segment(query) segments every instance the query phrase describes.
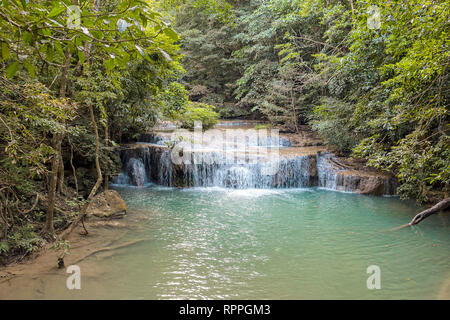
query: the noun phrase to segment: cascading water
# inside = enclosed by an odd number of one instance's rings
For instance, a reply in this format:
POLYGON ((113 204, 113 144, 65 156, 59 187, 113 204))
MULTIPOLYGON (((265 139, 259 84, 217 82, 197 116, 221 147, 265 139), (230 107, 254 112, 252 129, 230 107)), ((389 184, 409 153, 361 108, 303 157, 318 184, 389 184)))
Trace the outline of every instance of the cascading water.
MULTIPOLYGON (((140 136, 144 141, 121 151, 121 157, 123 165, 123 172, 116 180, 116 184, 131 184, 137 186, 142 186, 148 182, 170 187, 220 187, 241 189, 252 188, 295 188, 320 187, 335 190, 354 192, 364 188, 367 181, 356 174, 350 174, 335 164, 333 155, 327 152, 313 152, 305 154, 293 152, 285 154, 277 150, 288 150, 291 144, 289 140, 283 137, 263 136, 250 137, 240 143, 232 139, 228 142, 232 144, 232 149, 224 150, 220 144, 197 143, 194 136, 179 144, 180 155, 185 161, 174 161, 175 150, 168 147, 169 138, 152 134, 140 136), (261 153, 261 148, 265 148, 266 153, 261 153)), ((377 193, 384 194, 393 194, 395 190, 389 181, 383 181, 382 186, 383 190, 377 193)), ((378 176, 372 179, 380 179, 378 176)))
POLYGON ((326 154, 317 153, 317 160, 318 182, 318 186, 324 188, 336 190, 337 188, 337 183, 338 175, 335 168, 331 165, 330 160, 330 154, 326 153, 326 154))

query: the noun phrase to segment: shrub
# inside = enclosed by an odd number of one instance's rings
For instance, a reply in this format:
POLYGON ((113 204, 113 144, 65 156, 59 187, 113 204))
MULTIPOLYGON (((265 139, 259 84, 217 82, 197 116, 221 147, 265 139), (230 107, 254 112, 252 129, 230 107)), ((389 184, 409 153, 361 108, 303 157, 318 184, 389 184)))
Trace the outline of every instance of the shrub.
POLYGON ((186 112, 182 114, 179 118, 182 124, 182 128, 193 129, 195 121, 199 121, 202 122, 203 131, 211 128, 218 122, 219 114, 214 111, 214 106, 209 105, 202 103, 194 103, 192 102, 187 105, 186 112))
POLYGON ((351 105, 335 99, 328 98, 326 99, 322 99, 322 104, 316 107, 310 117, 311 121, 309 123, 314 131, 316 131, 326 144, 335 148, 339 153, 349 154, 354 146, 359 142, 356 130, 352 123, 351 118, 353 114, 353 106, 351 105))

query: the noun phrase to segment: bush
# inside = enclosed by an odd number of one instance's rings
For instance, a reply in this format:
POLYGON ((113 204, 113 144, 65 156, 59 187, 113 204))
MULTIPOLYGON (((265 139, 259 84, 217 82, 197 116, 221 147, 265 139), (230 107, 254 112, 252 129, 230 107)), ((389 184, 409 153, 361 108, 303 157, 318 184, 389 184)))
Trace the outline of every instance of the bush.
POLYGON ((202 103, 194 103, 192 102, 187 105, 186 112, 182 114, 179 118, 182 124, 182 128, 193 129, 195 121, 199 121, 202 122, 203 131, 211 128, 218 122, 219 114, 214 111, 214 106, 209 105, 202 103))
POLYGON ((322 100, 323 104, 314 108, 313 113, 310 117, 311 121, 309 123, 314 131, 316 131, 326 144, 335 148, 339 152, 345 154, 349 154, 354 146, 359 142, 356 129, 352 124, 352 116, 354 112, 352 105, 343 102, 335 99, 327 98, 322 100))

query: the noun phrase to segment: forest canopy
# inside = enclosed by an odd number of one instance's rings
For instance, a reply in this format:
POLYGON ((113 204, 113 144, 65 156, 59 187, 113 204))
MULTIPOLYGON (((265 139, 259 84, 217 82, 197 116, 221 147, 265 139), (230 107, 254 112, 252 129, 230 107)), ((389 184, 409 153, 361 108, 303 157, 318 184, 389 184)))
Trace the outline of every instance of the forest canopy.
POLYGON ((222 117, 250 116, 265 118, 273 124, 295 131, 302 125, 310 125, 330 147, 340 154, 366 159, 370 166, 396 173, 400 183, 398 192, 402 197, 428 201, 442 197, 449 191, 450 171, 449 125, 448 121, 450 44, 450 2, 422 0, 396 1, 309 0, 301 1, 277 0, 253 1, 230 1, 231 7, 219 6, 224 9, 215 14, 204 13, 200 7, 185 1, 183 9, 175 12, 175 27, 180 34, 184 65, 187 72, 183 77, 192 99, 218 106, 222 117))

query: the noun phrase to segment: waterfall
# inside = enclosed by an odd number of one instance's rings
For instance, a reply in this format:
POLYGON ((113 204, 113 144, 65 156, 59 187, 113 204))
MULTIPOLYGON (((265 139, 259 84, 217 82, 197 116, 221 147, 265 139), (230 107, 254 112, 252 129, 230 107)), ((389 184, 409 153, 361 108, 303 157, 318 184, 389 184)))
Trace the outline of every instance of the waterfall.
POLYGON ((131 158, 128 162, 127 167, 127 171, 130 178, 132 184, 138 186, 143 186, 146 181, 147 181, 146 176, 146 171, 142 159, 131 158))
POLYGON ((217 152, 205 153, 210 159, 202 162, 196 161, 196 154, 191 154, 191 163, 178 165, 172 162, 170 149, 147 144, 143 144, 138 148, 123 150, 121 158, 124 162, 124 169, 120 176, 116 178, 115 183, 141 186, 148 181, 147 177, 152 181, 164 186, 199 187, 220 187, 244 189, 249 188, 299 188, 315 186, 317 178, 315 172, 316 161, 315 156, 308 155, 304 156, 298 156, 280 157, 275 165, 270 161, 262 161, 254 163, 229 163, 218 161, 223 155, 217 152))
POLYGON ((257 161, 249 161, 247 153, 242 153, 243 147, 251 147, 252 152, 265 145, 271 148, 289 145, 287 139, 276 141, 270 137, 254 140, 251 145, 248 140, 244 145, 239 145, 229 153, 214 146, 186 143, 182 150, 184 162, 176 162, 173 158, 174 151, 163 143, 166 139, 151 135, 147 135, 144 142, 132 146, 121 151, 120 155, 123 165, 122 173, 115 179, 114 183, 141 186, 150 181, 163 186, 174 187, 218 187, 242 189, 251 188, 297 188, 318 187, 341 191, 377 194, 395 194, 395 187, 390 178, 379 175, 364 175, 339 166, 334 156, 328 152, 311 152, 306 154, 277 152, 277 158, 271 158, 271 154, 258 155, 257 161), (224 161, 231 155, 232 161, 224 161))
POLYGON ((338 185, 337 180, 338 180, 338 176, 336 168, 331 164, 330 159, 331 155, 328 153, 320 153, 320 151, 317 155, 317 160, 318 182, 318 186, 324 188, 336 190, 338 185))

